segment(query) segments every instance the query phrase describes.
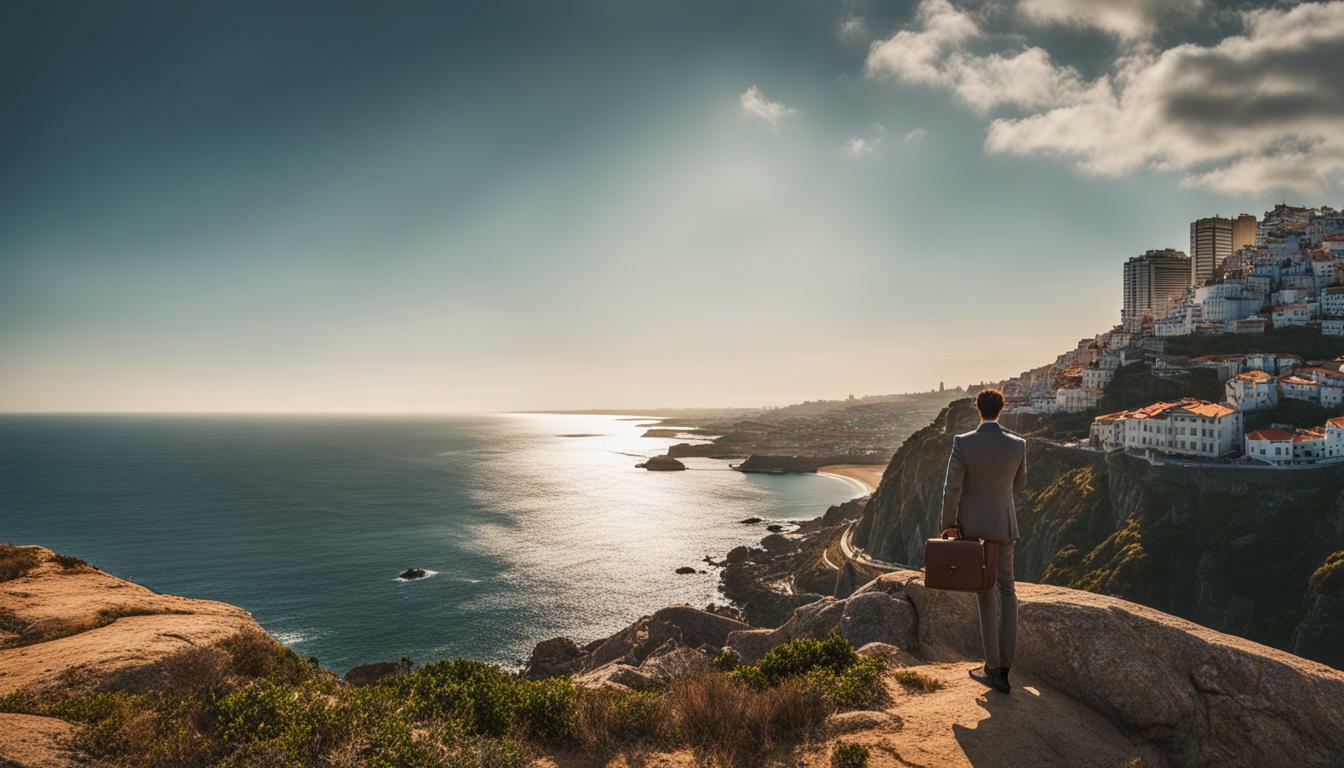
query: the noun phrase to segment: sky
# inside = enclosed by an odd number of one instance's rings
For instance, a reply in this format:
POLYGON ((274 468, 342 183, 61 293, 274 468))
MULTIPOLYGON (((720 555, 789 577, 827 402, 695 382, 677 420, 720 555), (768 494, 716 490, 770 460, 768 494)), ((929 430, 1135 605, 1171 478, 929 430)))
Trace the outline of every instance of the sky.
POLYGON ((922 390, 1012 376, 1119 322, 1122 261, 1151 248, 1187 248, 1190 219, 1265 210, 1276 202, 1341 205, 1344 157, 1344 2, 1247 4, 1194 0, 867 0, 479 2, 18 2, 0 9, 0 411, 437 411, 783 404, 808 399, 922 390))

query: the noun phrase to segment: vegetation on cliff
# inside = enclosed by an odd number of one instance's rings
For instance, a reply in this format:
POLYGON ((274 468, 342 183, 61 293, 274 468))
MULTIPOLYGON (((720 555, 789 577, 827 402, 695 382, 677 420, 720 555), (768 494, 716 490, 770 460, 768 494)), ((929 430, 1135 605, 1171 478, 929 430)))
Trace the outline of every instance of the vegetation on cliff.
POLYGON ((1312 575, 1309 582, 1312 590, 1322 594, 1344 594, 1344 549, 1331 553, 1312 575))
POLYGON ((1344 352, 1339 339, 1322 335, 1319 328, 1301 327, 1289 327, 1269 331, 1262 335, 1228 333, 1212 335, 1191 335, 1166 337, 1164 349, 1166 354, 1181 356, 1244 354, 1263 352, 1294 354, 1306 359, 1332 359, 1344 352))
POLYGON ((796 743, 817 732, 828 716, 837 710, 869 705, 881 700, 883 660, 858 656, 844 639, 802 640, 781 645, 759 663, 695 675, 645 690, 583 688, 567 678, 531 680, 493 665, 461 659, 442 661, 363 687, 351 686, 261 634, 243 634, 216 647, 188 649, 165 661, 157 685, 143 692, 124 691, 66 695, 21 693, 0 697, 0 711, 56 717, 82 724, 78 746, 107 765, 173 768, 196 766, 521 766, 539 749, 602 754, 642 746, 664 748, 691 747, 708 763, 727 766, 746 763, 776 746, 796 743))

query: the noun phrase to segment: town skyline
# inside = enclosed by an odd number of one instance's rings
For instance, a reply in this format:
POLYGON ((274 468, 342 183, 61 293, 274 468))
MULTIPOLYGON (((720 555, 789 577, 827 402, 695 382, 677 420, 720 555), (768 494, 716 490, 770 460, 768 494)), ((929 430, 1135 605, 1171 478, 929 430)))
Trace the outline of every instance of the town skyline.
POLYGON ((1071 2, 920 2, 681 9, 584 4, 562 9, 411 7, 380 13, 331 5, 317 26, 301 6, 149 10, 111 4, 73 15, 56 6, 5 10, 6 27, 28 31, 9 56, 5 163, 12 185, 0 211, 0 354, 12 362, 0 376, 0 411, 432 412, 637 407, 764 406, 1000 380, 1051 359, 1080 336, 1111 326, 1123 304, 1122 264, 1151 249, 1189 250, 1185 228, 1204 216, 1260 215, 1278 202, 1340 203, 1339 121, 1316 71, 1329 71, 1344 19, 1344 2, 1255 9, 1232 3, 1181 2, 1079 15, 1071 2), (1316 96, 1285 103, 1246 95, 1290 81, 1316 96), (1169 73, 1178 64, 1206 78, 1204 98, 1169 73), (1229 97, 1222 85, 1235 73, 1248 91, 1229 97), (1273 113, 1269 124, 1232 118, 1273 113))

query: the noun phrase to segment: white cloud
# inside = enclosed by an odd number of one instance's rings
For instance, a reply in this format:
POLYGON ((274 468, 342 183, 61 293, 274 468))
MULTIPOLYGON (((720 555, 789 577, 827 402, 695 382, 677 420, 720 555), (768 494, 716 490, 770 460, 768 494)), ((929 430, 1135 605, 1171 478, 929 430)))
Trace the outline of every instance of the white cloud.
POLYGON ((779 102, 768 99, 755 85, 751 85, 740 96, 741 109, 745 115, 763 120, 773 127, 778 127, 779 122, 784 119, 801 115, 799 110, 786 106, 779 102))
POLYGON ((1259 193, 1271 188, 1315 192, 1344 179, 1344 86, 1337 74, 1344 65, 1344 1, 1251 12, 1246 15, 1246 35, 1229 37, 1211 47, 1183 44, 1154 55, 1132 57, 1121 62, 1112 78, 1103 77, 1089 87, 1085 98, 1075 103, 1020 117, 996 119, 990 124, 985 145, 989 152, 1023 155, 1038 154, 1070 157, 1086 172, 1117 175, 1145 167, 1183 173, 1183 183, 1231 194, 1259 193))
POLYGON ((978 23, 968 14, 955 8, 948 0, 921 0, 916 12, 914 28, 900 30, 892 38, 872 44, 865 65, 868 76, 889 78, 905 83, 947 88, 976 110, 983 112, 1002 106, 1033 108, 1056 106, 1080 100, 1086 88, 1081 76, 1073 68, 1057 66, 1046 51, 1038 47, 1028 47, 1013 53, 975 53, 970 45, 987 37, 978 23))
POLYGON ((922 142, 926 136, 926 131, 922 128, 916 128, 904 134, 903 139, 904 143, 909 144, 916 144, 922 142))
POLYGON ((844 150, 850 157, 858 159, 871 155, 877 149, 881 142, 880 138, 872 139, 856 136, 847 140, 844 146, 844 150))
MULTIPOLYGON (((1253 194, 1276 188, 1313 192, 1344 182, 1344 81, 1337 75, 1344 67, 1344 0, 1256 10, 1242 14, 1244 33, 1207 46, 1188 43, 1157 51, 1148 44, 1127 46, 1105 73, 1088 82, 1073 68, 1057 64, 1046 50, 987 32, 978 20, 945 0, 921 0, 909 27, 871 46, 865 67, 869 76, 944 89, 982 114, 1002 108, 1014 112, 990 121, 984 146, 990 153, 1057 156, 1072 159, 1081 171, 1115 176, 1144 168, 1181 174, 1182 183, 1232 194, 1253 194)), ((1165 3, 1111 0, 1021 0, 1020 11, 1042 22, 1091 26, 1131 40, 1151 32, 1164 13, 1187 12, 1204 0, 1165 3)))
POLYGON ((1041 25, 1059 25, 1100 30, 1123 40, 1136 40, 1150 36, 1164 23, 1190 17, 1204 6, 1206 0, 1019 0, 1018 13, 1030 23, 1041 25))
POLYGON ((861 16, 849 16, 842 20, 838 28, 837 33, 841 40, 848 42, 854 42, 865 41, 869 38, 865 17, 861 16))

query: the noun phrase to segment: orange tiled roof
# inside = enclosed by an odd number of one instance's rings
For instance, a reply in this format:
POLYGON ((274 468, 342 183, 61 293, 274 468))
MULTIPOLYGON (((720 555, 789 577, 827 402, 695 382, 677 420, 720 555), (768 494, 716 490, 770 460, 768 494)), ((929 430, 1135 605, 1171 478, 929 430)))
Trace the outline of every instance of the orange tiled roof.
POLYGON ((1252 369, 1239 374, 1237 378, 1249 381, 1267 381, 1271 378, 1269 374, 1264 371, 1257 369, 1252 369))
POLYGON ((1294 434, 1282 429, 1272 428, 1265 428, 1248 433, 1244 436, 1248 440, 1281 441, 1294 440, 1294 434))
POLYGON ((1194 401, 1189 404, 1177 404, 1186 410, 1201 416, 1216 418, 1232 414, 1237 412, 1236 408, 1218 403, 1214 403, 1199 401, 1194 401))
POLYGON ((1327 419, 1325 423, 1327 427, 1344 428, 1344 416, 1327 419))
POLYGON ((1281 379, 1281 383, 1300 385, 1317 385, 1317 382, 1306 379, 1296 376, 1291 375, 1281 379))

